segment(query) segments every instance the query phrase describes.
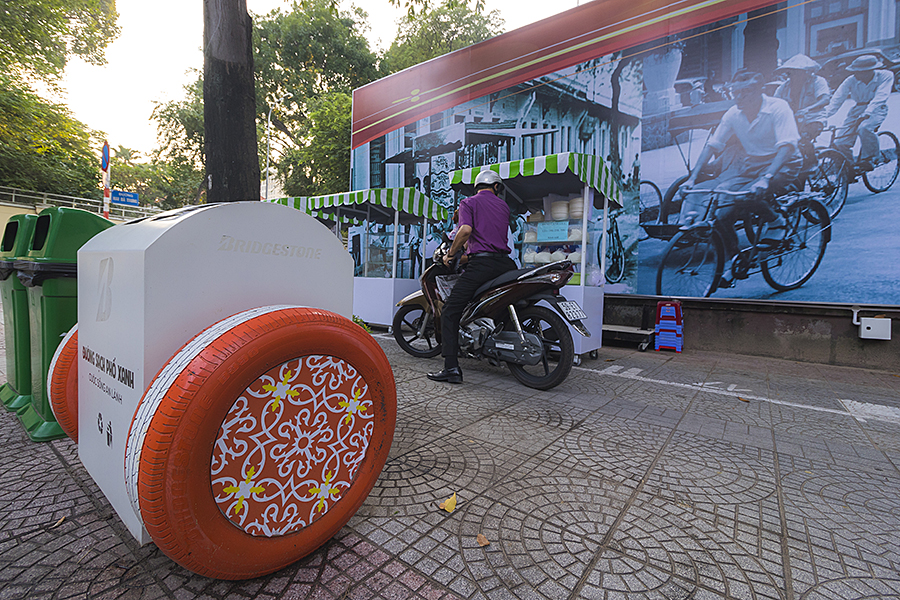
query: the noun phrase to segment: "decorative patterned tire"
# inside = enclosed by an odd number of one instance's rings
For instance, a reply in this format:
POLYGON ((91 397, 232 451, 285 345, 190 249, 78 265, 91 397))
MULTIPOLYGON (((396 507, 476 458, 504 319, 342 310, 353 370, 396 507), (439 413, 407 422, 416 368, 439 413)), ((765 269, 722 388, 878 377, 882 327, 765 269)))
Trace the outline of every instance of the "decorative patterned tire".
POLYGON ((321 309, 277 306, 247 310, 215 324, 186 344, 156 375, 137 408, 126 444, 126 483, 130 498, 151 537, 164 553, 185 568, 205 576, 222 579, 254 578, 279 570, 305 556, 330 539, 358 509, 374 485, 387 459, 396 420, 396 388, 391 368, 380 346, 361 327, 340 316, 321 309))
POLYGON ((67 436, 77 443, 78 439, 78 340, 76 324, 65 336, 57 348, 49 366, 47 387, 51 409, 58 423, 67 436))

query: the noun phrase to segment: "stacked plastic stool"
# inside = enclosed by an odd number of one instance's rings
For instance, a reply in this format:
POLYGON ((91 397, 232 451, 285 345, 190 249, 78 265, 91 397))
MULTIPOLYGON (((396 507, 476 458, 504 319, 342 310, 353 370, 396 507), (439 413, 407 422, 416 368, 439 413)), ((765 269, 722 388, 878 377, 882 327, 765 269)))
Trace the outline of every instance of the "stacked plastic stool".
POLYGON ((668 349, 681 353, 683 346, 683 333, 682 310, 680 301, 659 301, 657 307, 657 314, 654 339, 655 339, 655 350, 668 349))

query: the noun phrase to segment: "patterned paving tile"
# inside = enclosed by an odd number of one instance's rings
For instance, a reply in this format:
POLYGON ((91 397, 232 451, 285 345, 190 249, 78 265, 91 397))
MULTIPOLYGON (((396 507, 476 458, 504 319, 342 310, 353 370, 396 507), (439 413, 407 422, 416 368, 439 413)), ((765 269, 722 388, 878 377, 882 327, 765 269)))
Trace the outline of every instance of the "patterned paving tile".
POLYGON ((781 556, 758 556, 748 551, 712 523, 694 514, 687 508, 660 498, 642 497, 628 509, 620 527, 615 530, 606 553, 601 556, 595 568, 596 573, 588 577, 588 584, 597 589, 604 584, 603 576, 609 572, 625 579, 615 584, 629 586, 628 590, 645 591, 651 584, 655 590, 669 589, 685 598, 692 597, 702 592, 733 598, 782 598, 785 586, 782 569, 774 559, 781 556))

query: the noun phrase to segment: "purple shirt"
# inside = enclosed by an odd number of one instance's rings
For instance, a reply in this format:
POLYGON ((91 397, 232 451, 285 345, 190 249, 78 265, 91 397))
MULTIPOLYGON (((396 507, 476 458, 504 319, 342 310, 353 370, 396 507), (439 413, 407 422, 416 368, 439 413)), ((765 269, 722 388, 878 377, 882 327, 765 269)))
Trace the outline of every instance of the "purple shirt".
POLYGON ((459 225, 468 225, 473 229, 468 241, 468 254, 487 252, 509 253, 508 241, 508 235, 510 211, 506 203, 488 189, 483 189, 471 197, 462 200, 459 206, 459 225))

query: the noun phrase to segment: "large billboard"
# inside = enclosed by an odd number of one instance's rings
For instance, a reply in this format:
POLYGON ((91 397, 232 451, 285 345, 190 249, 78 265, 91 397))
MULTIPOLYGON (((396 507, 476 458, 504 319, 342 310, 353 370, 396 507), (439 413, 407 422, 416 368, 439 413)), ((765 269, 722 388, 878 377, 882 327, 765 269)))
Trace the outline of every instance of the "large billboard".
POLYGON ((891 132, 900 131, 900 95, 895 91, 900 63, 900 17, 894 0, 814 0, 797 4, 749 2, 679 2, 666 5, 622 2, 591 2, 560 15, 382 79, 354 92, 353 189, 414 186, 450 208, 458 201, 447 177, 455 169, 564 152, 591 153, 609 162, 626 192, 624 208, 613 212, 608 230, 624 253, 624 269, 607 278, 606 292, 828 303, 900 304, 900 236, 896 235, 900 146, 891 132))

